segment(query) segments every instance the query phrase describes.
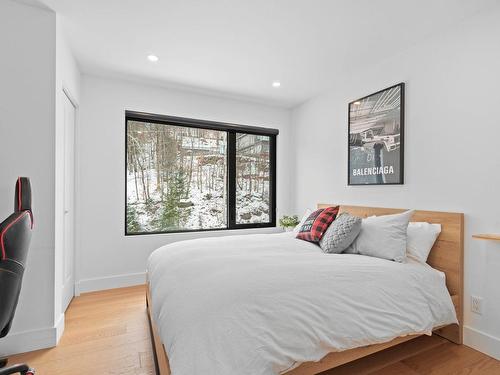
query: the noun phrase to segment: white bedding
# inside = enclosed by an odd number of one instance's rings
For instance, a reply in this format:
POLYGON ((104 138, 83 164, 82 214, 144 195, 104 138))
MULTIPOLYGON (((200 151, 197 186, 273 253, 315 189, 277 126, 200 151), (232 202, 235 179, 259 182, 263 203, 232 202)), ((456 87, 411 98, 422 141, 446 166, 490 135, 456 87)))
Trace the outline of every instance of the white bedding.
POLYGON ((169 358, 172 375, 243 375, 280 374, 306 361, 317 361, 328 353, 391 340, 399 336, 418 333, 430 334, 434 327, 457 322, 451 298, 445 286, 444 274, 418 262, 399 263, 360 255, 340 254, 324 254, 317 245, 295 239, 291 233, 208 238, 178 242, 160 248, 151 255, 148 262, 148 275, 150 283, 153 315, 169 358))

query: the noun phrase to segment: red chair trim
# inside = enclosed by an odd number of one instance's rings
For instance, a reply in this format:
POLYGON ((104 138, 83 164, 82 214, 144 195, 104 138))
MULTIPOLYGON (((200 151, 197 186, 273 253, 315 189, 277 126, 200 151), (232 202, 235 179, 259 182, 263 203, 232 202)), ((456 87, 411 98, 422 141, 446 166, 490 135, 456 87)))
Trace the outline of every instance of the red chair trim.
POLYGON ((21 177, 18 177, 18 211, 22 211, 22 188, 21 177))
MULTIPOLYGON (((6 258, 6 254, 4 242, 4 238, 5 234, 9 229, 10 228, 24 216, 25 215, 19 215, 15 220, 10 223, 4 228, 0 234, 0 246, 2 250, 2 260, 5 260, 6 258)), ((24 214, 26 214, 26 212, 29 216, 29 212, 25 210, 24 214)))

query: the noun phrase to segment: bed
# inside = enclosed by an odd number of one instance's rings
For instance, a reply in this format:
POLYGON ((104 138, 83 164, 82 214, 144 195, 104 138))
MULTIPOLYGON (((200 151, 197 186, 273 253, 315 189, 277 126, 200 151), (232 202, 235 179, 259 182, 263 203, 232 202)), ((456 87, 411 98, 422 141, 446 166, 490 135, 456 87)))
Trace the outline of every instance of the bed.
MULTIPOLYGON (((160 375, 209 374, 269 374, 308 375, 321 372, 425 334, 435 333, 459 345, 462 341, 463 239, 463 214, 428 211, 416 211, 411 221, 424 221, 441 224, 442 231, 431 252, 427 265, 411 262, 403 264, 364 256, 323 254, 316 245, 294 239, 292 234, 252 235, 182 241, 159 249, 152 254, 148 263, 147 303, 157 370, 160 375)), ((341 205, 341 210, 361 217, 397 213, 405 210, 341 205)))

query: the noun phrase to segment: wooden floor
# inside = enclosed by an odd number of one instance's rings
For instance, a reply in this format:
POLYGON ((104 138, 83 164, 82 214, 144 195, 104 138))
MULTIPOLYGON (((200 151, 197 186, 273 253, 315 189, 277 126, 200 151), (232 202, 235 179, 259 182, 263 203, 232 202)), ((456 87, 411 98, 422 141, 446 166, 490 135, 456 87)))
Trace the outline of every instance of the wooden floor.
MULTIPOLYGON (((145 287, 141 286, 84 294, 73 300, 66 314, 65 332, 57 348, 38 351, 12 357, 10 362, 27 362, 36 369, 38 375, 81 374, 89 375, 114 374, 134 374, 139 375, 154 374, 154 368, 145 303, 145 287)), ((500 362, 465 346, 458 346, 438 337, 429 337, 425 336, 400 345, 324 373, 321 375, 432 375, 461 374, 496 375, 500 374, 500 362)))

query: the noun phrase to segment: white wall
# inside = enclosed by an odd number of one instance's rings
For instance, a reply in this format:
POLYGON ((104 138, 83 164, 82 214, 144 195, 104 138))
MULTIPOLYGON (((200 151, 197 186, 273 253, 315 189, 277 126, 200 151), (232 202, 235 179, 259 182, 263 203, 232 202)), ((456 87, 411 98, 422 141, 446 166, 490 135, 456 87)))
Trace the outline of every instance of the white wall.
POLYGON ((295 163, 293 202, 295 211, 301 214, 306 207, 313 207, 318 202, 331 202, 372 206, 399 207, 464 212, 466 225, 465 240, 465 342, 500 359, 500 296, 498 289, 500 282, 500 243, 473 241, 470 234, 481 232, 499 232, 500 224, 498 191, 500 184, 500 150, 497 143, 500 138, 500 118, 498 114, 500 95, 500 13, 498 9, 487 14, 473 18, 446 33, 433 37, 401 54, 366 68, 357 70, 333 83, 332 90, 296 108, 293 112, 295 163), (406 99, 405 186, 347 187, 347 103, 400 81, 406 82, 406 99), (484 311, 482 316, 470 314, 470 294, 483 297, 484 311))
POLYGON ((235 231, 186 234, 171 234, 124 237, 125 170, 125 110, 131 110, 250 125, 274 127, 280 130, 277 148, 278 156, 277 204, 278 214, 289 212, 290 195, 289 188, 291 166, 289 158, 290 132, 288 110, 222 98, 83 75, 79 132, 77 146, 79 157, 78 213, 77 222, 78 252, 78 289, 84 291, 143 283, 147 257, 155 249, 164 244, 178 240, 210 235, 235 234, 235 231))
POLYGON ((27 176, 31 178, 33 194, 33 205, 35 224, 24 280, 18 307, 10 335, 0 341, 0 356, 15 352, 31 350, 51 343, 55 344, 55 332, 53 315, 54 301, 54 215, 55 195, 54 190, 55 170, 54 166, 55 102, 55 13, 7 0, 0 2, 0 201, 0 213, 1 221, 13 212, 13 199, 15 179, 19 176, 27 176))

